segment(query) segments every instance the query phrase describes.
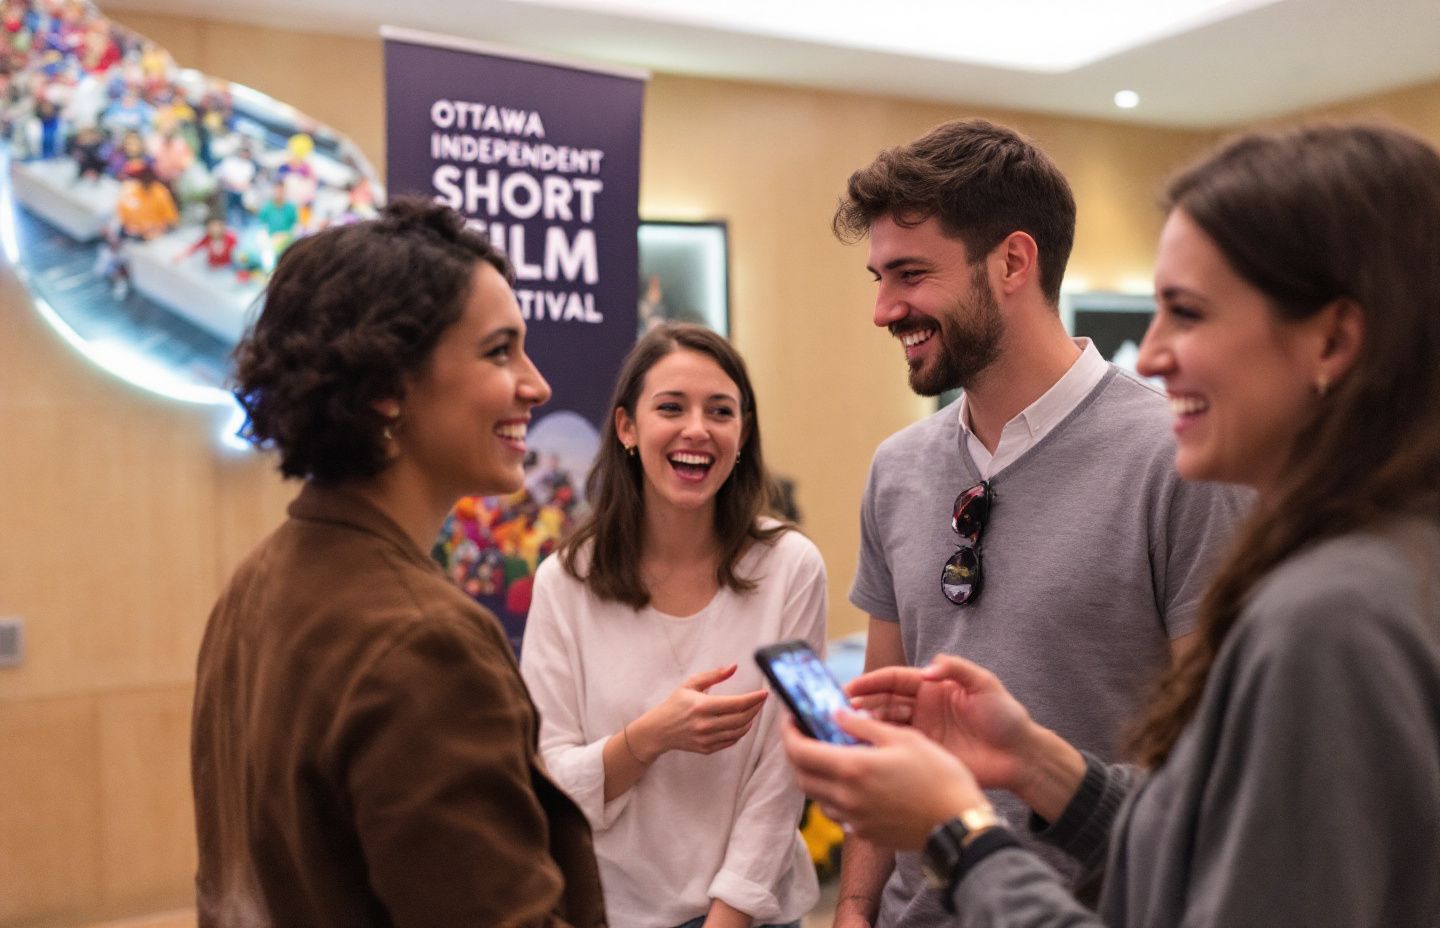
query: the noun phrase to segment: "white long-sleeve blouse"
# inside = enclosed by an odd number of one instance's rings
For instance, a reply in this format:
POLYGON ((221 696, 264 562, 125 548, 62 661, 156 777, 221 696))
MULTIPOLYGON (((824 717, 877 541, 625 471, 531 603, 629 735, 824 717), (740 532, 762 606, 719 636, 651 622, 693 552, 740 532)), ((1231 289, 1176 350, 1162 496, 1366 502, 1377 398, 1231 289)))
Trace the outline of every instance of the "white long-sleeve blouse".
POLYGON ((797 920, 812 907, 818 895, 815 873, 797 829, 803 801, 781 749, 778 724, 787 710, 773 693, 750 731, 735 745, 709 756, 673 750, 659 757, 631 789, 606 804, 602 753, 609 737, 669 696, 688 676, 723 665, 738 664, 736 675, 709 690, 715 694, 736 694, 763 688, 766 684, 752 656, 757 646, 802 637, 820 652, 825 638, 826 580, 823 561, 811 540, 787 530, 771 544, 754 544, 738 565, 740 574, 758 581, 755 590, 743 594, 724 588, 698 613, 684 618, 597 599, 552 556, 539 567, 522 648, 521 671, 541 716, 540 748, 551 775, 573 797, 591 821, 611 928, 669 928, 706 913, 713 899, 720 899, 763 924, 797 920))

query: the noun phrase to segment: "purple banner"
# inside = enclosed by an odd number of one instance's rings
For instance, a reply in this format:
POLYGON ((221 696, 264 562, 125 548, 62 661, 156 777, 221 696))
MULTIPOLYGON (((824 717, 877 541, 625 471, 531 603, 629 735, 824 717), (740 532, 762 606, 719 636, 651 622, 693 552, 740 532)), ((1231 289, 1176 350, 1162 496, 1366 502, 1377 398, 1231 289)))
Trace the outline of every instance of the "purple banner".
POLYGON ((416 194, 432 197, 461 211, 507 253, 516 269, 516 295, 528 325, 527 350, 554 389, 552 400, 537 410, 527 440, 533 451, 525 490, 511 498, 464 501, 448 522, 435 553, 459 584, 500 616, 517 648, 535 567, 554 548, 576 515, 619 363, 634 342, 637 324, 639 155, 644 73, 588 69, 447 38, 385 29, 388 195, 416 194))
POLYGON ((450 204, 476 221, 509 256, 517 270, 517 296, 529 324, 529 349, 556 391, 546 411, 570 409, 599 424, 619 362, 634 340, 638 291, 638 191, 643 79, 491 54, 398 38, 389 30, 385 43, 388 195, 422 194, 450 204))

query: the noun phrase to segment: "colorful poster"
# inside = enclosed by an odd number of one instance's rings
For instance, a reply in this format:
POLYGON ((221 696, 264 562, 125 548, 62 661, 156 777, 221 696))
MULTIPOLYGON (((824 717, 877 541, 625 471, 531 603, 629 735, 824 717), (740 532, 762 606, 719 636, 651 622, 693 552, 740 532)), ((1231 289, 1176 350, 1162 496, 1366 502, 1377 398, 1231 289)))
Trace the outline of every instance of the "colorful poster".
POLYGON ((460 210, 506 252, 516 269, 516 295, 528 326, 527 349, 554 389, 552 400, 537 411, 528 436, 531 458, 525 489, 510 498, 464 501, 450 517, 434 553, 459 584, 500 617, 518 650, 535 568, 554 548, 584 506, 583 489, 618 366, 634 340, 637 323, 639 153, 645 73, 578 65, 457 39, 384 28, 389 195, 429 195, 460 210))

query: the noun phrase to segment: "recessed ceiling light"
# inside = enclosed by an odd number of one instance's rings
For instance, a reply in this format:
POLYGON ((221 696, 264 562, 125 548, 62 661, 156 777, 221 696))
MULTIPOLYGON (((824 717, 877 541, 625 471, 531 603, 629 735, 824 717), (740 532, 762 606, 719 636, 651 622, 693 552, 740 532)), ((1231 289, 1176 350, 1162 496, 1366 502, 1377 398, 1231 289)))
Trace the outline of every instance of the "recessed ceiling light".
POLYGON ((1114 96, 1114 102, 1117 107, 1124 109, 1131 109, 1137 107, 1140 101, 1139 94, 1132 90, 1120 90, 1114 96))

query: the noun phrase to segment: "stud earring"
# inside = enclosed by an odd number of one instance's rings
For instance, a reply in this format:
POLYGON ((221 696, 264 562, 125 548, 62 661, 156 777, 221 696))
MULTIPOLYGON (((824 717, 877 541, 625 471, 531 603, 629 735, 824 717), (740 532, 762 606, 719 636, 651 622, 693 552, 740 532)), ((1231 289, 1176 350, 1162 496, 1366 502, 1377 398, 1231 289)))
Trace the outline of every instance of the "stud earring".
POLYGON ((382 437, 387 442, 394 442, 395 431, 398 431, 401 419, 398 412, 395 415, 387 419, 382 428, 382 437))
POLYGON ((1322 374, 1317 377, 1314 389, 1317 396, 1322 399, 1327 395, 1330 385, 1329 379, 1326 375, 1322 374))

